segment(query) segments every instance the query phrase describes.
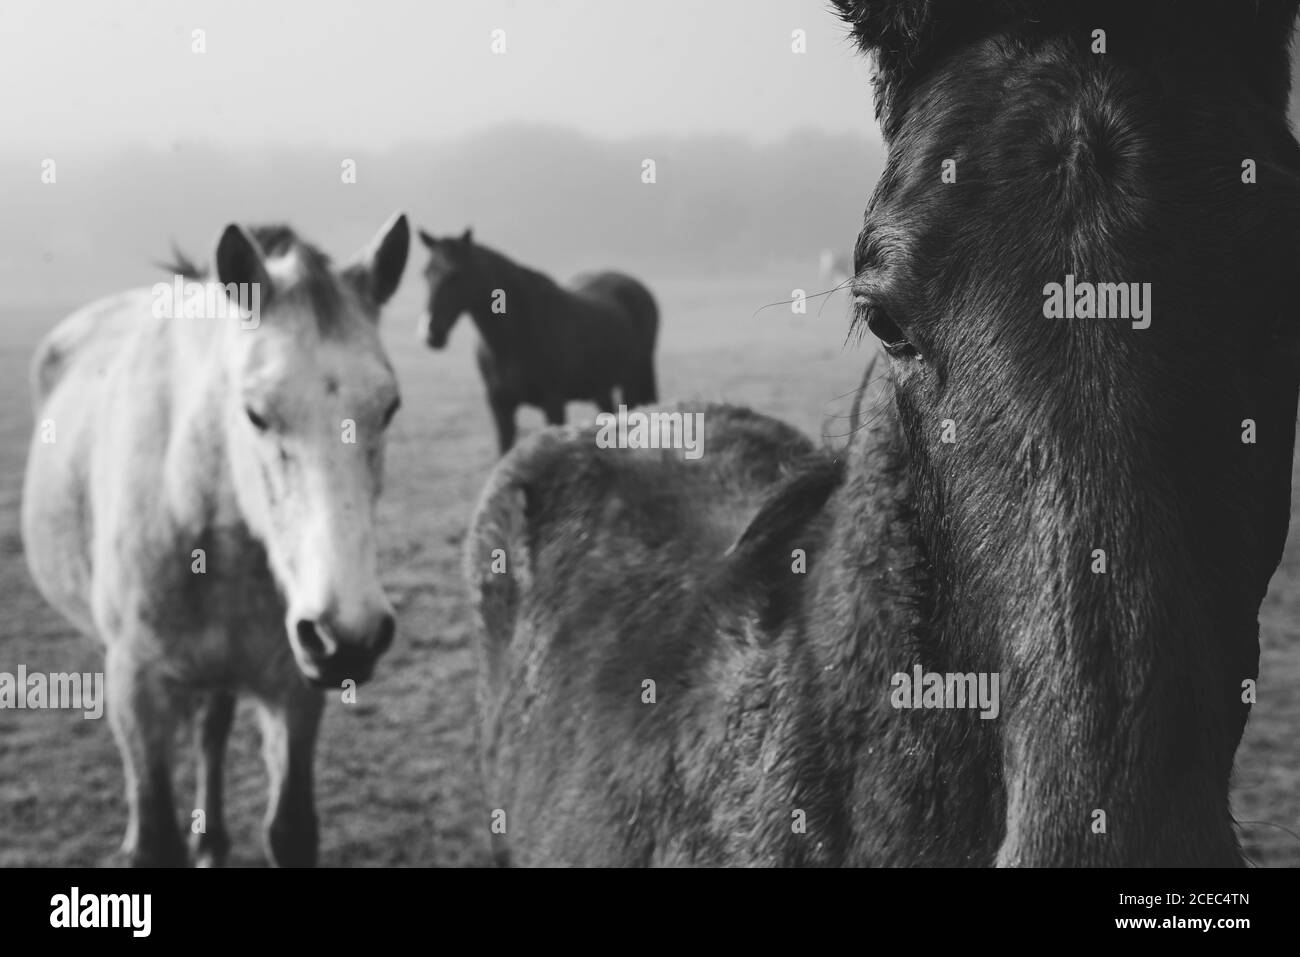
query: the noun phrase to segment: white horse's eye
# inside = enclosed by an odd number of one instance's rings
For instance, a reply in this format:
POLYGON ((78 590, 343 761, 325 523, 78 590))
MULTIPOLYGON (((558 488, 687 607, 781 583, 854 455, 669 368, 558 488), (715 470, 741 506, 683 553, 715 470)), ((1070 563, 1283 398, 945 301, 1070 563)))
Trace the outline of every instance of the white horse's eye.
POLYGON ((265 431, 269 428, 269 424, 265 418, 256 412, 250 407, 246 407, 245 412, 250 423, 259 431, 265 431))

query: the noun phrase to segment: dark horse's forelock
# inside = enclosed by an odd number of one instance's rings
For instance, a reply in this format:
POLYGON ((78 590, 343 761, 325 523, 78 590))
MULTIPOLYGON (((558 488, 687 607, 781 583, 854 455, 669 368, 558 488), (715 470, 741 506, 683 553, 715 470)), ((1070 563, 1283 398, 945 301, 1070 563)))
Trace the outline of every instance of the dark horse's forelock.
POLYGON ((1172 52, 1235 60, 1247 82, 1265 102, 1285 110, 1290 84, 1290 40, 1300 0, 832 0, 842 19, 849 24, 857 44, 876 59, 877 112, 889 135, 891 104, 908 78, 951 51, 952 45, 970 43, 973 37, 1017 23, 1017 40, 1032 43, 1034 35, 1052 36, 1073 25, 1083 30, 1080 42, 1086 42, 1093 28, 1116 32, 1108 52, 1123 58, 1130 49, 1149 59, 1153 48, 1164 46, 1172 52))

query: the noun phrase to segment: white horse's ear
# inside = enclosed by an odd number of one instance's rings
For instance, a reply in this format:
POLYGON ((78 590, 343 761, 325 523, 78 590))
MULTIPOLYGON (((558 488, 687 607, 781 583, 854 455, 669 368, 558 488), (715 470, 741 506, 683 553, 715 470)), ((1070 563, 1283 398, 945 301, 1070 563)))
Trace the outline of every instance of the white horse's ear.
POLYGON ((408 220, 404 213, 396 213, 388 220, 368 246, 363 249, 344 272, 376 306, 381 306, 394 294, 402 278, 409 252, 411 238, 408 220))
POLYGON ((265 304, 270 298, 272 286, 264 265, 262 252, 256 241, 239 225, 232 223, 225 228, 218 241, 214 258, 216 275, 221 284, 258 284, 260 301, 265 304))

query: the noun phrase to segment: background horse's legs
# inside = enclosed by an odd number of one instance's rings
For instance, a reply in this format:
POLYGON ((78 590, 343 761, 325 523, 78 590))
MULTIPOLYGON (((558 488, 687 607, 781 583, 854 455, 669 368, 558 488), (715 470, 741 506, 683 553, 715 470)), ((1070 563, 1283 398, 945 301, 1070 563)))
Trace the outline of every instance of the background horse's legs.
POLYGON ((226 745, 235 710, 236 698, 232 692, 214 691, 201 696, 195 713, 196 783, 196 809, 203 812, 203 832, 193 834, 193 818, 190 825, 190 839, 196 865, 204 867, 224 867, 229 849, 229 838, 224 824, 223 807, 223 769, 226 745))
POLYGON ((317 865, 318 828, 313 795, 313 773, 314 751, 324 700, 320 692, 298 682, 288 691, 285 700, 258 702, 258 715, 263 737, 263 754, 269 777, 269 797, 263 844, 272 865, 284 867, 307 867, 317 865))
POLYGON ((123 761, 129 822, 121 851, 131 866, 184 866, 187 855, 177 822, 171 783, 172 744, 178 715, 173 694, 158 671, 132 657, 128 636, 118 636, 116 643, 110 643, 106 654, 107 712, 123 761))
POLYGON ((656 377, 655 375, 653 354, 649 352, 637 363, 637 367, 633 380, 633 384, 626 384, 623 390, 623 400, 629 409, 642 405, 654 404, 658 402, 656 377))
POLYGON ((565 401, 562 399, 549 399, 544 402, 543 409, 545 416, 548 425, 563 425, 565 422, 565 401))
POLYGON ((497 394, 489 393, 489 402, 498 435, 499 452, 503 455, 513 446, 516 434, 515 415, 517 404, 513 399, 497 394))

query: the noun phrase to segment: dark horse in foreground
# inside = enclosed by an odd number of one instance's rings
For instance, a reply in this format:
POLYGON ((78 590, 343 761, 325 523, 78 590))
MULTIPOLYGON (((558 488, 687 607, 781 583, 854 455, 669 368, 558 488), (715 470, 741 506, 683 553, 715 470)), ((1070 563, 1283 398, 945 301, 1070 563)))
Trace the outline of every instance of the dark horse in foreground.
POLYGON ((499 464, 473 521, 466 560, 480 625, 482 754, 489 800, 515 862, 607 864, 1242 865, 1227 796, 1259 662, 1258 610, 1287 538, 1299 370, 1296 278, 1300 255, 1300 150, 1285 121, 1295 0, 1122 3, 841 0, 859 43, 878 57, 877 102, 889 154, 856 247, 855 318, 882 340, 890 375, 870 386, 865 424, 840 459, 772 420, 731 408, 707 408, 703 458, 595 447, 592 430, 547 430, 499 464), (1128 318, 1047 318, 1046 292, 1072 274, 1078 282, 1149 283, 1149 327, 1128 318), (957 694, 900 695, 898 681, 920 671, 1000 679, 1000 709, 975 710, 957 694), (942 181, 947 158, 956 158, 956 182, 942 181))
POLYGON ((426 272, 430 294, 422 330, 429 347, 443 349, 453 324, 468 311, 480 334, 476 358, 486 387, 502 453, 510 449, 515 439, 515 411, 521 403, 541 408, 549 424, 564 424, 566 401, 591 401, 603 412, 614 412, 616 388, 621 402, 629 408, 658 401, 653 361, 659 314, 651 293, 636 279, 611 271, 578 276, 568 288, 474 241, 470 229, 461 236, 439 239, 421 230, 420 238, 431 253, 426 272))

